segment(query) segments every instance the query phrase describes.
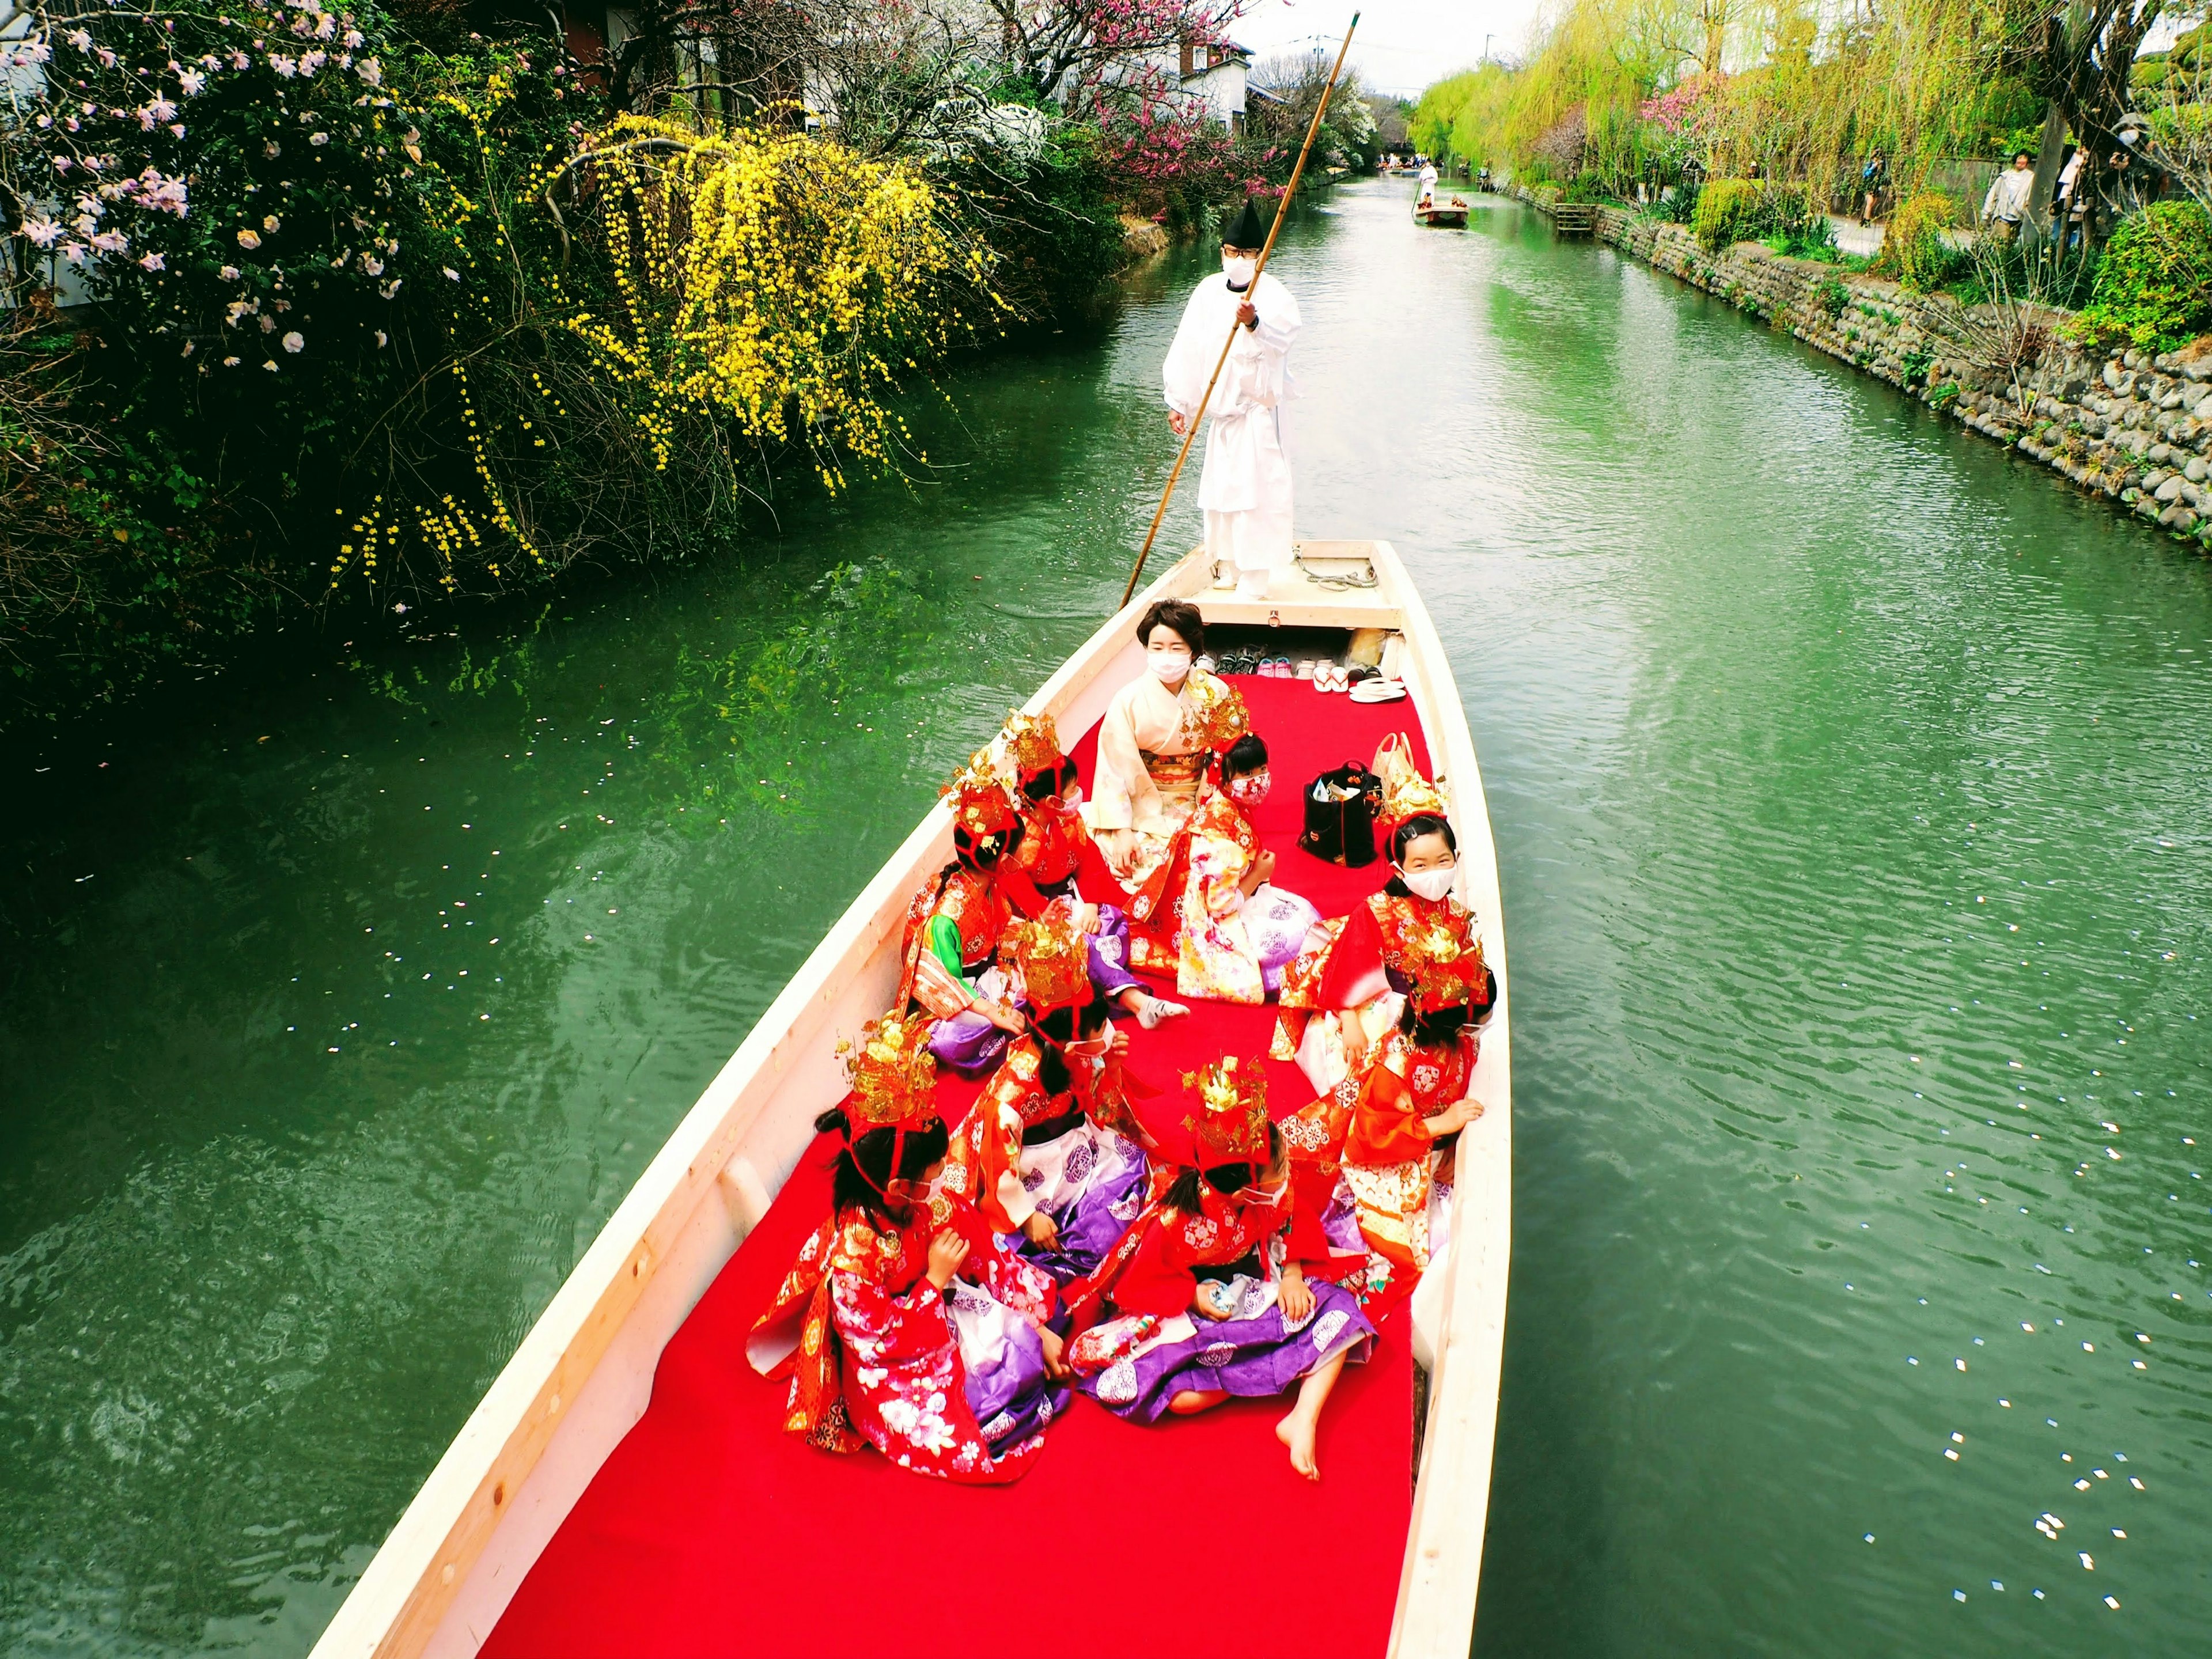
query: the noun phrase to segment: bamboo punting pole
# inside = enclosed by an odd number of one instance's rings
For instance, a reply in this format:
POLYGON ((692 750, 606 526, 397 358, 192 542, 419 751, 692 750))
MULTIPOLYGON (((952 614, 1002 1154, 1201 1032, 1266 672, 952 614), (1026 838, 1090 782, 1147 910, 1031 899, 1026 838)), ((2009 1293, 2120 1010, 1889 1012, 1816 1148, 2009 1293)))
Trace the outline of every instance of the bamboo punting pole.
MULTIPOLYGON (((1134 594, 1190 449, 1205 418, 1207 404, 1242 325, 1234 319, 1200 404, 1186 427, 1182 444, 1123 594, 1122 606, 1126 606, 1134 594)), ((1285 190, 1246 293, 1248 299, 1256 299, 1260 277, 1270 256, 1345 61, 1359 16, 1354 12, 1328 80, 1322 92, 1291 174, 1285 190)))

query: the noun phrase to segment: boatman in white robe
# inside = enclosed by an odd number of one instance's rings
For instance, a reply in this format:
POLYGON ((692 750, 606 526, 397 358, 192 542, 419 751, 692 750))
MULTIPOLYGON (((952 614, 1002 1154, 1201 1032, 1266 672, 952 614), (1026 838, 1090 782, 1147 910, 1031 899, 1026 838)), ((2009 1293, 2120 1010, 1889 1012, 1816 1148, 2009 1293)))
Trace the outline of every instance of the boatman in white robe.
POLYGON ((1419 186, 1416 206, 1419 208, 1433 206, 1435 189, 1439 179, 1439 173, 1432 162, 1425 160, 1419 174, 1419 186))
POLYGON ((1233 325, 1236 338, 1206 407, 1210 421, 1198 498, 1204 517, 1206 552, 1215 566, 1234 564, 1241 597, 1264 599, 1273 572, 1292 560, 1292 482, 1285 438, 1283 405, 1296 393, 1286 356, 1301 325, 1298 307, 1286 287, 1269 273, 1253 279, 1267 231, 1250 199, 1224 229, 1222 273, 1204 279, 1191 295, 1163 368, 1170 426, 1179 439, 1187 432, 1233 325))

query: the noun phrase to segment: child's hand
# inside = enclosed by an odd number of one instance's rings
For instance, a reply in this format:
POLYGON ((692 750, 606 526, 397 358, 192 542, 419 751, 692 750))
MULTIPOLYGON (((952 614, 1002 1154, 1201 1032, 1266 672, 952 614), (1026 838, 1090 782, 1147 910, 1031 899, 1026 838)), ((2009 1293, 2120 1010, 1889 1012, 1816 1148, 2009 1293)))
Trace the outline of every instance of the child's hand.
POLYGON ((1108 1054, 1110 1058, 1116 1060, 1125 1060, 1130 1050, 1130 1039, 1126 1030, 1116 1028, 1109 1043, 1108 1054))
POLYGON ((1237 1299, 1231 1286, 1223 1280, 1203 1280, 1198 1284, 1194 1297, 1194 1310, 1206 1318, 1218 1322, 1228 1319, 1236 1312, 1237 1299))
POLYGON ((1294 1264, 1285 1267, 1279 1289, 1279 1304, 1286 1322, 1294 1325, 1301 1322, 1311 1315, 1315 1304, 1313 1294, 1304 1279, 1302 1271, 1294 1264))
POLYGON ((1070 1369, 1065 1362, 1063 1338, 1048 1328, 1038 1327, 1037 1330, 1048 1375, 1056 1379, 1070 1376, 1070 1369))
POLYGON ((945 1291, 969 1254, 970 1247, 965 1237, 948 1229, 933 1237, 928 1251, 927 1277, 940 1293, 945 1291))
POLYGON ((1023 1231, 1031 1242, 1044 1249, 1054 1249, 1057 1243, 1057 1227, 1052 1218, 1041 1209, 1033 1212, 1023 1224, 1023 1231))
POLYGON ((1449 1104, 1442 1112, 1425 1121, 1433 1136, 1440 1137, 1458 1132, 1480 1117, 1486 1109, 1484 1103, 1470 1096, 1449 1104))

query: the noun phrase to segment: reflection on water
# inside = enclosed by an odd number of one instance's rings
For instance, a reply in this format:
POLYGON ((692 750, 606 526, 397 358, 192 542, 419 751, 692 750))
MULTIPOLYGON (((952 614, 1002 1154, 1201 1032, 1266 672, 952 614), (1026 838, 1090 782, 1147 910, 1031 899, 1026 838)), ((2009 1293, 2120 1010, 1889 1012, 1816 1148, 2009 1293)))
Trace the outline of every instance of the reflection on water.
MULTIPOLYGON (((1467 698, 1499 835, 1516 985, 1516 1276, 1480 1649, 1509 1655, 2187 1651, 2197 1644, 2207 1323, 2205 1139, 2209 586, 2202 561, 1705 299, 1486 200, 1468 234, 1416 231, 1395 185, 1344 190, 1278 254, 1308 316, 1294 427, 1304 533, 1393 538, 1424 584, 1467 698)), ((0 1091, 0 1646, 27 1652, 302 1651, 503 1359, 674 1121, 959 758, 1110 608, 1168 458, 1157 366, 1198 253, 1146 273, 1108 331, 970 374, 926 447, 950 464, 932 478, 793 503, 744 563, 644 574, 438 639, 347 652, 287 690, 180 708, 158 742, 52 753, 13 779, 0 1091)), ((1194 531, 1188 490, 1164 545, 1194 531)))

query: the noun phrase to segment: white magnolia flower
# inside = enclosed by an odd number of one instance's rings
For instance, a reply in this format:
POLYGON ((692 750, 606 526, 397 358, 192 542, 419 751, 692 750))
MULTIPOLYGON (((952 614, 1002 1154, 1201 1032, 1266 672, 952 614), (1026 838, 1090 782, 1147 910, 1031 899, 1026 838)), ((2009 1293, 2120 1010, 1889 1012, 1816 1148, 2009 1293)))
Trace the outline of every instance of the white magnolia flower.
POLYGON ((128 239, 122 232, 107 231, 89 239, 90 246, 95 250, 103 253, 120 253, 127 249, 128 239))
POLYGON ((149 272, 160 271, 165 269, 165 258, 161 252, 150 252, 141 257, 137 264, 149 272))
POLYGON ((442 267, 442 274, 448 279, 457 283, 460 281, 460 276, 459 272, 452 267, 442 267))
POLYGON ((62 226, 53 220, 34 216, 25 218, 23 224, 23 232, 35 246, 42 249, 51 248, 61 234, 62 226))
POLYGON ((222 362, 225 368, 237 367, 241 360, 236 356, 225 356, 222 362))
POLYGON ((269 59, 270 67, 283 78, 292 78, 298 73, 297 60, 281 54, 272 54, 269 59))
POLYGON ((198 69, 182 72, 178 78, 181 94, 188 97, 197 95, 206 85, 206 76, 198 69))
POLYGON ((92 48, 92 42, 88 32, 82 28, 70 30, 64 37, 68 43, 81 52, 89 53, 92 48))

